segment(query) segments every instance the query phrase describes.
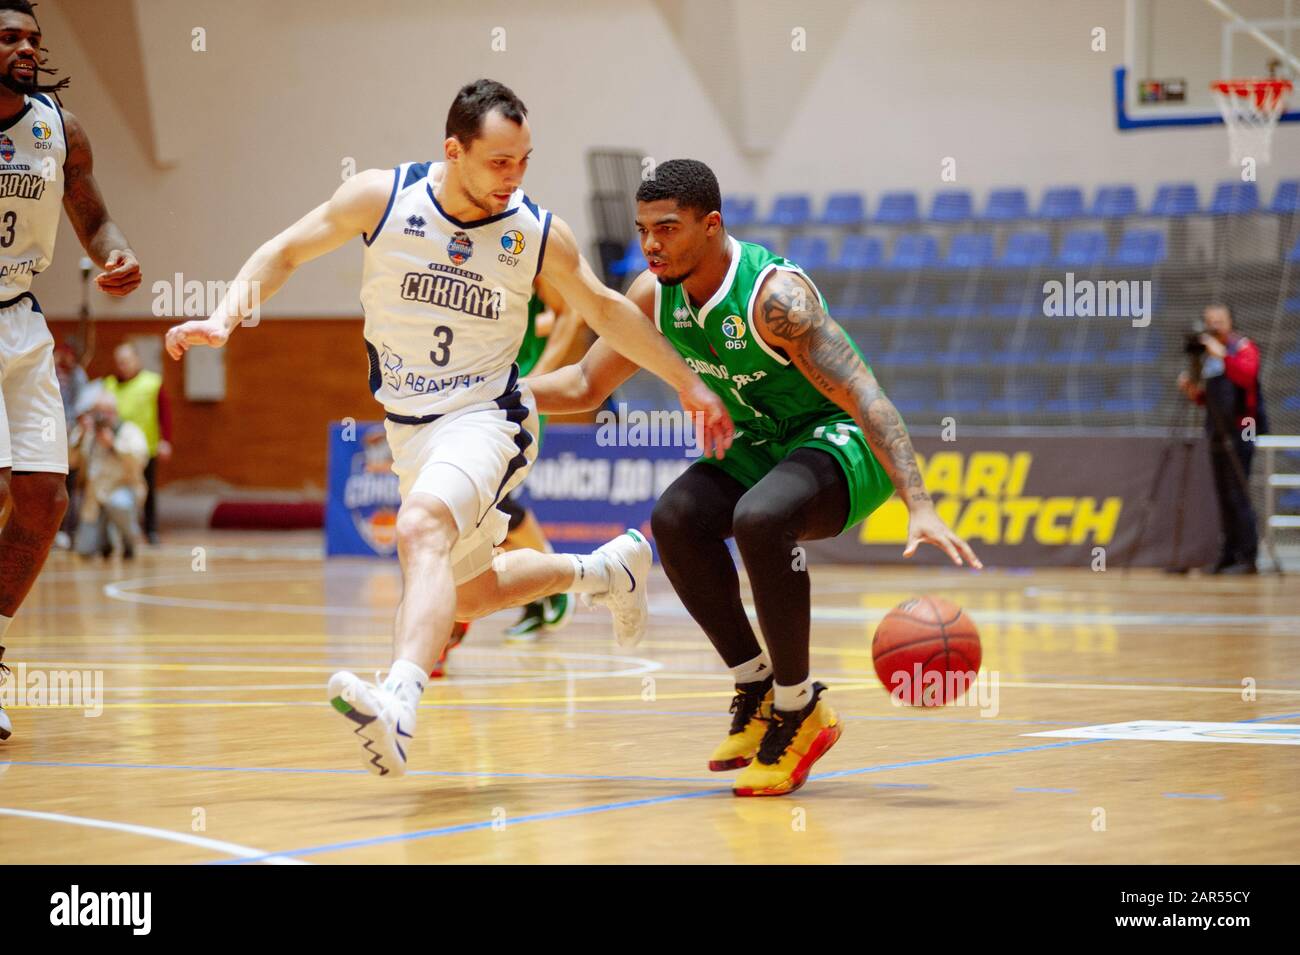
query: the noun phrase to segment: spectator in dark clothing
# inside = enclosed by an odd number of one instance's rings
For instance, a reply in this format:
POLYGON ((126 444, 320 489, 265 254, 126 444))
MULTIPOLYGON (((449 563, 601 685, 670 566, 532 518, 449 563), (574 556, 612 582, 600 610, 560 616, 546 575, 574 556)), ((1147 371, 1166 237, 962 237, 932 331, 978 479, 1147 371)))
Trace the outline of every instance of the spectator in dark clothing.
POLYGON ((1231 306, 1215 302, 1204 309, 1205 332, 1199 337, 1205 349, 1200 382, 1184 371, 1178 382, 1187 398, 1206 408, 1205 430, 1208 437, 1223 536, 1220 556, 1210 573, 1255 574, 1258 545, 1256 518, 1250 499, 1248 483, 1254 450, 1254 437, 1267 431, 1259 378, 1260 356, 1256 344, 1234 331, 1231 306))

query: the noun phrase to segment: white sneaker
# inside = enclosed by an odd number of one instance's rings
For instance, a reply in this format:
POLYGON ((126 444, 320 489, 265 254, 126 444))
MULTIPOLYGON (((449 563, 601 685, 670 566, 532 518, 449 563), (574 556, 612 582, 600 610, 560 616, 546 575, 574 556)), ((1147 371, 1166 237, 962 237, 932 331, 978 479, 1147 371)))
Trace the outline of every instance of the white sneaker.
POLYGON ((648 616, 647 584, 652 558, 651 546, 639 532, 629 529, 623 534, 598 548, 592 556, 599 555, 605 559, 611 587, 606 593, 591 595, 591 603, 609 607, 613 616, 613 627, 618 646, 631 647, 640 642, 645 632, 648 616))
POLYGON ((413 730, 415 721, 414 714, 396 695, 380 686, 364 681, 351 672, 341 671, 330 677, 328 688, 331 705, 347 719, 361 745, 363 763, 369 771, 381 776, 405 776, 407 757, 400 740, 413 738, 403 727, 403 721, 413 730))
MULTIPOLYGON (((8 716, 1 705, 0 708, 0 742, 7 740, 12 734, 12 725, 8 716)), ((10 677, 10 672, 7 667, 0 663, 0 688, 10 677)), ((3 647, 0 647, 0 656, 3 656, 3 647)))

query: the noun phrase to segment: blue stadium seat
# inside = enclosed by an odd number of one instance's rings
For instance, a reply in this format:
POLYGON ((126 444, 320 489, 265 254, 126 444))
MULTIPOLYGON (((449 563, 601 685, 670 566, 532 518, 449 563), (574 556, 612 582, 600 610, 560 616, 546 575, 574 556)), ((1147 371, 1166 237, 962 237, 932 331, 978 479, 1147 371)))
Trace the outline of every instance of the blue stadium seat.
POLYGON ((1062 240, 1061 246, 1056 259, 1056 264, 1065 267, 1087 268, 1099 265, 1105 259, 1108 244, 1104 231, 1097 229, 1078 229, 1066 233, 1062 240))
POLYGON ((1108 265, 1139 268, 1150 268, 1163 262, 1167 255, 1164 232, 1159 230, 1132 229, 1125 232, 1112 255, 1107 260, 1108 265))
POLYGON ((806 225, 811 221, 811 198, 806 194, 787 193, 776 195, 771 213, 763 224, 770 227, 798 227, 806 225))
POLYGON ((1007 236, 1001 256, 995 264, 1002 268, 1033 268, 1043 266, 1050 260, 1052 248, 1050 236, 1046 232, 1038 231, 1015 232, 1007 236))
POLYGON ((1300 411, 1300 394, 1295 394, 1284 397, 1282 403, 1282 408, 1287 411, 1300 411))
POLYGON ((1138 201, 1135 187, 1127 184, 1098 187, 1089 215, 1095 218, 1115 218, 1136 215, 1138 211, 1138 201))
POLYGON ((1296 242, 1286 256, 1286 260, 1291 263, 1296 263, 1300 262, 1300 236, 1297 236, 1296 242))
POLYGON ((973 200, 969 191, 963 190, 945 190, 935 193, 932 199, 929 219, 934 222, 951 223, 969 221, 973 216, 973 200))
POLYGON ((963 233, 952 236, 942 264, 947 268, 970 269, 989 267, 993 260, 994 248, 992 235, 980 233, 963 233))
POLYGON ((1038 209, 1037 218, 1045 220, 1059 220, 1081 218, 1085 215, 1083 191, 1077 187, 1054 187, 1046 190, 1038 209))
POLYGON ((1300 367, 1300 348, 1296 348, 1285 353, 1282 358, 1282 365, 1289 367, 1300 367))
POLYGON ((755 223, 757 216, 757 200, 751 196, 724 196, 722 202, 722 207, 721 211, 726 228, 730 230, 745 228, 755 223))
POLYGON ((1246 214, 1254 212, 1259 208, 1258 190, 1254 182, 1224 181, 1217 185, 1208 211, 1214 215, 1227 215, 1246 214))
POLYGON ((1149 413, 1155 410, 1162 393, 1168 389, 1162 383, 1148 379, 1125 378, 1119 382, 1112 394, 1101 403, 1101 410, 1112 413, 1149 413))
POLYGON ((1024 190, 1019 188, 1004 188, 991 191, 982 217, 989 221, 1010 221, 1029 218, 1028 198, 1024 190))
POLYGON ((934 266, 938 260, 937 245, 933 236, 914 234, 905 234, 897 237, 891 258, 884 263, 887 269, 920 269, 934 266))
POLYGON ((962 381, 956 393, 942 402, 943 410, 957 414, 974 414, 983 411, 991 393, 991 388, 988 382, 977 377, 971 377, 962 381))
POLYGON ((828 264, 827 268, 840 271, 866 270, 879 267, 883 258, 883 248, 880 240, 872 236, 850 234, 843 237, 837 258, 828 264))
POLYGON ((937 297, 937 289, 934 285, 904 283, 895 290, 893 299, 878 306, 876 312, 881 318, 907 318, 929 314, 934 310, 937 297))
POLYGON ((1013 346, 1012 341, 1006 341, 999 346, 990 360, 995 364, 1011 366, 1032 365, 1045 361, 1050 345, 1049 337, 1046 329, 1039 328, 1029 331, 1018 345, 1013 346))
POLYGON ((637 273, 646 268, 646 260, 641 250, 639 239, 633 239, 626 248, 623 257, 610 264, 609 271, 616 276, 622 276, 632 273, 637 273))
POLYGON ((1159 359, 1159 350, 1157 345, 1148 343, 1138 347, 1123 347, 1111 350, 1106 353, 1103 360, 1108 365, 1130 364, 1137 365, 1146 365, 1153 364, 1159 359))
POLYGON ((858 226, 866 221, 865 205, 862 195, 853 191, 830 194, 820 220, 820 224, 840 226, 858 226))
POLYGON ((936 395, 936 388, 933 383, 925 380, 903 378, 892 383, 887 393, 895 407, 904 414, 923 412, 928 410, 936 395))
POLYGON ((825 268, 830 260, 828 241, 822 237, 795 236, 791 240, 786 250, 785 257, 799 266, 806 271, 816 271, 825 268))
POLYGON ((919 208, 917 196, 914 192, 886 192, 881 195, 874 221, 879 223, 900 224, 906 224, 915 223, 919 218, 919 208))
POLYGON ((1300 212, 1300 179, 1279 181, 1272 203, 1269 207, 1269 211, 1276 214, 1290 214, 1300 212))
POLYGON ((1047 380, 1040 377, 1018 377, 1007 383, 1002 395, 985 401, 985 411, 997 414, 1030 414, 1038 411, 1049 392, 1049 385, 1047 380))
POLYGON ((783 246, 782 239, 777 235, 773 234, 755 233, 747 232, 736 237, 741 240, 762 246, 777 255, 781 255, 783 246))
POLYGON ((1200 213, 1199 199, 1195 185, 1189 182, 1163 184, 1158 187, 1157 194, 1150 211, 1151 216, 1170 217, 1179 217, 1200 213))

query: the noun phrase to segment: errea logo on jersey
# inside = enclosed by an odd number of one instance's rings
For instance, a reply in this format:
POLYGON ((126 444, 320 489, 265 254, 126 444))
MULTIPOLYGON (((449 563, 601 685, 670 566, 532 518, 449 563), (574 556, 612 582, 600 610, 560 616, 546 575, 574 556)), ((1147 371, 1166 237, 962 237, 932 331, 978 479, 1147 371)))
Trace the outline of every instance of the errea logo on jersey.
POLYGON ((731 315, 726 318, 721 326, 723 334, 729 339, 725 343, 725 348, 734 350, 747 348, 748 341, 744 339, 745 324, 739 315, 731 315))
POLYGON ((691 327, 690 311, 684 306, 679 306, 673 310, 674 328, 682 329, 691 327))
POLYGON ((403 231, 405 235, 409 235, 422 238, 425 237, 424 227, 427 223, 423 217, 416 214, 413 214, 406 219, 407 227, 403 231))

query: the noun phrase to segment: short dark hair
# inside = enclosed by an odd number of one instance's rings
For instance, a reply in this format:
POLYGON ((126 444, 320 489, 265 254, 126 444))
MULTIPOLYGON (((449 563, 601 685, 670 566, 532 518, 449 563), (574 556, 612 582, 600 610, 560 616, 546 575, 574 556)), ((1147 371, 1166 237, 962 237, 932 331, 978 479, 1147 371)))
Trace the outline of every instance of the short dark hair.
POLYGON ((494 109, 500 110, 503 116, 519 125, 528 113, 524 103, 505 85, 489 79, 479 79, 462 87, 454 99, 447 117, 445 131, 447 138, 454 137, 467 147, 481 135, 484 117, 494 109))
POLYGON ((10 11, 28 15, 36 19, 32 3, 27 0, 0 0, 0 12, 6 11, 10 11))
POLYGON ((653 170, 653 177, 642 182, 636 193, 636 201, 651 202, 666 199, 675 199, 681 208, 693 210, 703 215, 721 210, 721 197, 719 184, 712 170, 704 162, 688 159, 674 159, 657 164, 653 170))

